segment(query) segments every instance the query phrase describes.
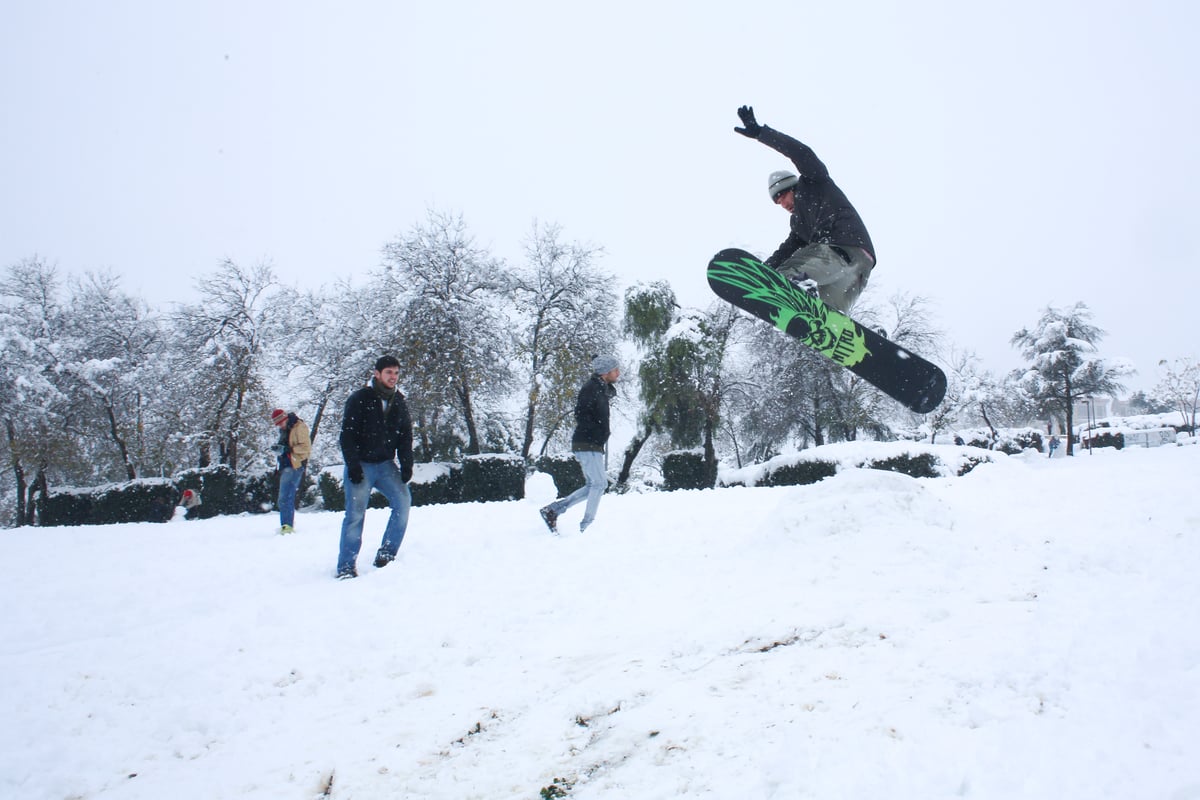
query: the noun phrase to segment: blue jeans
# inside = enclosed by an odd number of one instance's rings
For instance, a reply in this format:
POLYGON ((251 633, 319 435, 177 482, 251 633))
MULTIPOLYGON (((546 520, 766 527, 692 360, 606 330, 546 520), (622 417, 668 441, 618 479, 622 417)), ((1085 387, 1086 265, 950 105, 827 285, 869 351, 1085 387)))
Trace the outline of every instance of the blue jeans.
POLYGON ((294 525, 295 507, 295 501, 303 472, 303 468, 298 469, 289 467, 284 467, 279 470, 279 488, 277 503, 279 509, 281 526, 290 526, 294 525))
POLYGON ((595 518, 600 500, 607 488, 607 478, 604 462, 605 453, 589 451, 575 451, 574 455, 581 465, 586 482, 584 486, 566 497, 549 504, 550 508, 559 516, 571 507, 585 500, 587 504, 580 526, 581 531, 587 528, 595 518))
POLYGON ((391 508, 391 513, 379 549, 395 557, 405 535, 411 504, 411 492, 401 477, 400 469, 394 461, 376 463, 361 463, 364 479, 358 485, 351 482, 347 470, 343 474, 346 508, 341 534, 338 573, 355 569, 357 557, 361 547, 364 518, 372 488, 378 489, 387 499, 391 508))

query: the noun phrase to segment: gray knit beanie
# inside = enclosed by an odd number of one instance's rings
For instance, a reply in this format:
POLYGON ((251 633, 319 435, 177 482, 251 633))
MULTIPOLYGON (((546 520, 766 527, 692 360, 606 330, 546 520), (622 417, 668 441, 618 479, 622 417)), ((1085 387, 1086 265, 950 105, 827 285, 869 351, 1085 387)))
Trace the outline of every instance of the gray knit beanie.
POLYGON ((591 362, 591 366, 594 373, 599 374, 605 374, 614 369, 618 368, 619 364, 616 358, 609 356, 595 356, 591 362))
POLYGON ((768 187, 769 195, 773 203, 778 201, 779 196, 789 189, 791 189, 799 183, 799 179, 797 175, 791 172, 785 170, 781 170, 770 173, 768 180, 768 187))

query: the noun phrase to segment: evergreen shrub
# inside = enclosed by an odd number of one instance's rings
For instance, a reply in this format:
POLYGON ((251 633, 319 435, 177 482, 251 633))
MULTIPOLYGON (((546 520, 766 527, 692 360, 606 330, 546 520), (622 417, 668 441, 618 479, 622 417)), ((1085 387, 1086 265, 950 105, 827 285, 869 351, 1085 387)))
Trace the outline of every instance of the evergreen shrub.
POLYGON ((516 455, 494 454, 481 455, 464 457, 462 465, 462 493, 461 502, 485 502, 524 499, 525 464, 523 459, 516 455))
POLYGON ((957 477, 962 477, 973 470, 977 465, 985 463, 991 463, 991 460, 985 457, 977 457, 973 456, 966 459, 964 463, 960 467, 957 473, 957 477))
POLYGON ((329 472, 321 472, 317 481, 318 492, 321 498, 323 509, 327 511, 345 511, 345 496, 341 481, 329 472))
POLYGON ((412 503, 413 507, 420 506, 461 502, 463 493, 463 467, 456 464, 440 464, 447 469, 434 479, 422 481, 413 480, 409 483, 412 496, 412 503))
POLYGON ((543 456, 537 459, 534 464, 536 470, 549 475, 554 482, 557 498, 566 497, 587 483, 578 460, 573 455, 565 454, 550 456, 543 456))
POLYGON ((1124 448, 1124 435, 1120 432, 1107 432, 1099 433, 1093 431, 1090 437, 1090 446, 1094 448, 1107 447, 1112 447, 1119 450, 1124 448))
POLYGON ((36 501, 38 509, 37 517, 40 525, 47 526, 80 525, 87 524, 93 502, 90 494, 76 490, 60 491, 51 490, 48 494, 39 493, 36 501))
POLYGON ((712 469, 705 463, 703 451, 694 449, 670 452, 664 458, 662 466, 663 486, 664 491, 710 488, 714 486, 716 477, 712 469))
POLYGON ((202 504, 198 516, 207 518, 211 516, 242 513, 246 508, 244 490, 239 484, 238 477, 228 465, 221 465, 186 470, 178 474, 175 479, 175 485, 180 495, 188 488, 200 494, 202 504))
MULTIPOLYGON (((279 477, 278 470, 273 468, 264 468, 254 473, 240 473, 238 478, 248 511, 261 513, 277 509, 276 502, 278 497, 279 477)), ((297 493, 296 505, 301 506, 304 488, 303 483, 297 493)))
POLYGON ((828 461, 814 459, 785 464, 775 468, 764 475, 758 485, 767 487, 808 485, 833 476, 837 473, 837 463, 828 461))
POLYGON ((165 522, 171 519, 180 494, 169 479, 155 478, 106 485, 98 487, 52 491, 38 498, 38 518, 42 526, 128 523, 133 522, 165 522))
MULTIPOLYGON (((318 480, 318 490, 322 500, 322 508, 327 511, 345 511, 345 495, 343 481, 329 472, 322 472, 318 480)), ((389 504, 386 497, 376 490, 372 490, 368 502, 368 508, 388 508, 389 504)), ((414 501, 415 497, 414 484, 410 484, 410 491, 414 491, 414 501)))
POLYGON ((920 454, 903 454, 887 459, 866 462, 863 466, 867 468, 898 472, 916 478, 937 478, 940 474, 937 469, 940 460, 932 453, 922 453, 920 454))

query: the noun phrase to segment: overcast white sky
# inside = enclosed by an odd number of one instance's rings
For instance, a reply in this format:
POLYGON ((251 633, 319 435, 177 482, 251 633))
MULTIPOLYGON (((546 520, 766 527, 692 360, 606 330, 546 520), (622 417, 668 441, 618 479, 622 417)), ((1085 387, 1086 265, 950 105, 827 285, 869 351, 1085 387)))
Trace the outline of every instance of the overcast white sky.
POLYGON ((880 256, 868 297, 880 300, 899 290, 925 296, 957 346, 976 351, 998 373, 1022 365, 1010 335, 1036 322, 1044 306, 1086 302, 1107 334, 1101 354, 1131 358, 1142 372, 1130 386, 1150 388, 1158 359, 1200 355, 1190 311, 1197 307, 1200 63, 1194 41, 1200 5, 1186 0, 1019 0, 981 9, 960 0, 689 2, 616 0, 579 9, 558 0, 375 2, 9 0, 0 13, 0 266, 38 255, 70 274, 108 268, 156 306, 193 298, 195 281, 227 257, 246 265, 269 260, 286 283, 310 289, 378 267, 382 245, 425 220, 427 210, 461 213, 478 244, 515 263, 534 220, 561 225, 565 239, 604 247, 601 266, 618 276, 618 293, 636 280, 666 278, 686 305, 709 304, 704 264, 717 249, 738 245, 766 256, 787 235, 786 215, 767 200, 766 174, 789 164, 767 148, 733 133, 738 105, 753 104, 761 121, 810 143, 863 215, 880 256))

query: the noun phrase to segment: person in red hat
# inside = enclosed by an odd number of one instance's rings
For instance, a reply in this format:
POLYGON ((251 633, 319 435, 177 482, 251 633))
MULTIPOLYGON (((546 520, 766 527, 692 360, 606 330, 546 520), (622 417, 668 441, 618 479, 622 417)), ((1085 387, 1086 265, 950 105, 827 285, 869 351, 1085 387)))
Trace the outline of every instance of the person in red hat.
POLYGON ((275 408, 270 415, 271 422, 280 432, 279 442, 271 449, 276 453, 279 476, 279 489, 277 501, 281 522, 280 534, 294 533, 295 500, 307 461, 311 452, 311 442, 308 427, 296 414, 275 408))

